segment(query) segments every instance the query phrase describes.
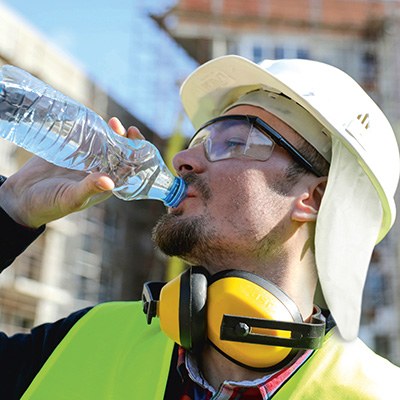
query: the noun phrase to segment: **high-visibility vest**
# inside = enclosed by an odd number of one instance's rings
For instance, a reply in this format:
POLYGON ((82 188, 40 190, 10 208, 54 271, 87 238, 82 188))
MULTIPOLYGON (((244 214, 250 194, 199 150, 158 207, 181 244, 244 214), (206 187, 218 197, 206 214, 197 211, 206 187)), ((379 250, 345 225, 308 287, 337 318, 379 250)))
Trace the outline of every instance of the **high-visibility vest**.
MULTIPOLYGON (((23 396, 21 400, 79 400, 121 400, 129 399, 152 400, 163 399, 169 372, 174 343, 161 332, 157 321, 147 326, 140 302, 112 302, 96 306, 79 320, 57 347, 37 375, 23 396)), ((391 399, 397 396, 400 379, 400 369, 371 351, 359 340, 350 343, 342 341, 337 334, 330 332, 325 338, 322 348, 316 351, 273 396, 273 400, 324 400, 329 399, 350 400, 391 399)))
POLYGON ((75 324, 53 352, 24 394, 22 399, 37 400, 78 400, 162 399, 165 391, 174 343, 161 332, 156 319, 148 326, 140 302, 111 302, 101 304, 93 308, 75 324))

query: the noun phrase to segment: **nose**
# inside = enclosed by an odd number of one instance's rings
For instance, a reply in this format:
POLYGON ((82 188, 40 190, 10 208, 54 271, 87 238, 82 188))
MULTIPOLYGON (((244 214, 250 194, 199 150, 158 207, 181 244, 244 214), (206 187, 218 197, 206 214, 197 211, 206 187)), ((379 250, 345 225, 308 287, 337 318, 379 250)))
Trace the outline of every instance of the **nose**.
POLYGON ((202 144, 199 144, 191 148, 183 150, 179 152, 174 156, 173 161, 173 165, 175 169, 179 175, 183 175, 188 172, 200 173, 204 171, 206 166, 206 161, 202 144))

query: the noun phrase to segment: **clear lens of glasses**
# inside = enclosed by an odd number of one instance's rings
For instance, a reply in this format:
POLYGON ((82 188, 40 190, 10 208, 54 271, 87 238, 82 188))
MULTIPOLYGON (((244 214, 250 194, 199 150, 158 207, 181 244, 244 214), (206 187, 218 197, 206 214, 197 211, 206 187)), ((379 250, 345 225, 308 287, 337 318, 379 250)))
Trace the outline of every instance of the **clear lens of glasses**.
POLYGON ((207 158, 211 161, 215 161, 232 158, 242 158, 247 157, 262 161, 266 161, 271 156, 275 144, 273 140, 252 125, 251 121, 243 120, 225 119, 210 124, 199 131, 190 144, 190 148, 204 142, 207 158))

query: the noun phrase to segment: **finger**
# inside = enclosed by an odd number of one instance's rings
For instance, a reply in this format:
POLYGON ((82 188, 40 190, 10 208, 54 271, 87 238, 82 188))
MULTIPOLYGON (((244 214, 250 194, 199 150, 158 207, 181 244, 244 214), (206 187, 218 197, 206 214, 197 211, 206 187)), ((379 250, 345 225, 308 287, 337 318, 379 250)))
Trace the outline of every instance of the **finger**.
POLYGON ((145 137, 143 136, 138 128, 134 126, 130 126, 128 129, 127 133, 127 137, 131 139, 138 139, 145 140, 145 137))
MULTIPOLYGON (((94 196, 97 196, 102 193, 110 195, 115 186, 113 181, 108 176, 100 174, 89 174, 87 177, 75 185, 70 194, 70 205, 72 209, 80 209, 86 207, 94 196)), ((109 196, 105 196, 106 199, 109 196)))
POLYGON ((109 123, 108 123, 111 128, 112 129, 118 134, 122 136, 126 136, 126 130, 118 118, 114 117, 112 117, 109 121, 109 123))

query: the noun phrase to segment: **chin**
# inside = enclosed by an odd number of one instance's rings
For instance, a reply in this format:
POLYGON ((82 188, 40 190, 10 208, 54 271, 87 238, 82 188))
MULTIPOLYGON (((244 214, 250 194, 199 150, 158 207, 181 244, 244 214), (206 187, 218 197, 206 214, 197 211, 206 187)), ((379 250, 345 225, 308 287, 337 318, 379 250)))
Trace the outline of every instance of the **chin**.
POLYGON ((194 253, 197 246, 204 241, 204 218, 200 216, 182 218, 181 214, 171 213, 162 216, 154 228, 152 237, 154 242, 162 252, 169 256, 177 256, 191 263, 193 262, 193 258, 190 255, 194 253))

